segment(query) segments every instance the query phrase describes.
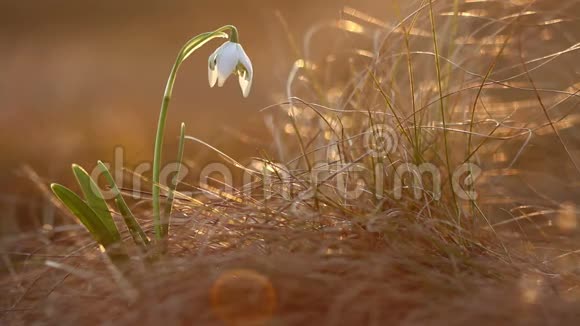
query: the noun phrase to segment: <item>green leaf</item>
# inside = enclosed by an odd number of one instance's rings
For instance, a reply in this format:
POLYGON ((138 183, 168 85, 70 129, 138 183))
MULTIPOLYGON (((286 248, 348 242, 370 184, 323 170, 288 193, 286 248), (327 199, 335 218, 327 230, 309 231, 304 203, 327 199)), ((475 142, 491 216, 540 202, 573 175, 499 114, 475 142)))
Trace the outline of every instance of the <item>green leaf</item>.
POLYGON ((175 195, 175 191, 179 180, 177 179, 180 175, 181 165, 183 159, 185 134, 185 123, 182 123, 181 126, 179 142, 178 147, 177 162, 178 166, 175 177, 169 185, 168 190, 167 202, 165 206, 164 214, 161 219, 162 231, 162 236, 165 237, 168 235, 168 231, 169 227, 172 208, 175 195))
POLYGON ((86 171, 80 165, 73 164, 72 169, 84 195, 88 206, 94 211, 110 233, 120 239, 120 235, 114 222, 111 214, 102 194, 97 185, 86 171))
POLYGON ((110 172, 106 166, 100 161, 98 161, 98 165, 104 174, 115 196, 115 202, 134 241, 138 245, 144 248, 150 243, 149 239, 144 232, 138 223, 122 196, 110 172))
POLYGON ((97 242, 105 247, 105 248, 119 241, 120 239, 110 232, 97 215, 81 198, 69 189, 59 184, 52 183, 51 186, 52 191, 57 197, 80 221, 92 235, 97 242))

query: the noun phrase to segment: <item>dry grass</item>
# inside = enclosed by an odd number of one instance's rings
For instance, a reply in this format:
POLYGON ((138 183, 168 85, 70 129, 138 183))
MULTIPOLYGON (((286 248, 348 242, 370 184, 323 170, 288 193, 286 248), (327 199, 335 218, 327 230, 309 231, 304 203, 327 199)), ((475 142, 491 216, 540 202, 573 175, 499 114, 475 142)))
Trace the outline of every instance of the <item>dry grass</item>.
MULTIPOLYGON (((354 8, 345 8, 343 19, 314 26, 289 77, 284 103, 263 110, 274 144, 247 167, 254 179, 229 195, 219 191, 219 180, 197 186, 182 185, 182 192, 193 190, 193 196, 179 196, 167 256, 154 258, 135 253, 132 261, 120 269, 106 260, 81 231, 58 228, 39 236, 37 232, 4 240, 7 275, 3 280, 2 319, 15 323, 76 324, 80 323, 151 324, 314 324, 345 325, 368 324, 439 325, 490 324, 523 325, 576 325, 580 319, 580 277, 577 258, 579 233, 577 229, 578 179, 578 76, 566 67, 577 60, 579 1, 570 1, 556 7, 548 1, 477 1, 452 3, 420 1, 401 9, 396 25, 390 25, 354 8), (403 162, 434 165, 442 176, 441 199, 436 199, 434 178, 421 176, 420 198, 414 198, 412 179, 402 177, 402 198, 395 194, 397 169, 403 162), (470 185, 455 190, 450 179, 455 169, 468 161, 484 171, 472 189, 478 192, 478 200, 460 200, 460 192, 470 185), (386 126, 392 129, 399 145, 377 156, 372 152, 386 126), (359 179, 364 181, 361 195, 355 199, 343 198, 339 180, 345 180, 351 190, 359 179), (330 169, 315 180, 310 177, 316 168, 330 169)), ((148 208, 143 206, 143 221, 147 222, 148 208)))
MULTIPOLYGON (((136 261, 128 265, 124 276, 111 272, 112 267, 89 247, 71 257, 35 255, 27 262, 27 272, 2 284, 3 290, 13 289, 16 298, 22 300, 4 316, 11 322, 40 322, 51 324, 104 323, 112 320, 117 324, 221 324, 220 317, 234 324, 248 325, 265 318, 276 324, 384 324, 433 325, 474 323, 481 324, 544 324, 573 325, 580 317, 577 308, 579 276, 569 265, 546 264, 535 257, 538 252, 520 240, 509 241, 511 261, 498 254, 502 250, 489 232, 464 235, 482 246, 468 250, 442 239, 433 225, 415 220, 412 215, 393 217, 389 222, 389 232, 372 232, 344 217, 314 222, 296 222, 301 217, 291 216, 276 223, 257 218, 253 222, 247 217, 256 213, 253 209, 249 214, 232 218, 196 214, 173 235, 170 255, 152 264, 136 261), (59 263, 43 269, 37 266, 45 260, 59 263)), ((240 216, 241 207, 231 207, 224 211, 240 216)))

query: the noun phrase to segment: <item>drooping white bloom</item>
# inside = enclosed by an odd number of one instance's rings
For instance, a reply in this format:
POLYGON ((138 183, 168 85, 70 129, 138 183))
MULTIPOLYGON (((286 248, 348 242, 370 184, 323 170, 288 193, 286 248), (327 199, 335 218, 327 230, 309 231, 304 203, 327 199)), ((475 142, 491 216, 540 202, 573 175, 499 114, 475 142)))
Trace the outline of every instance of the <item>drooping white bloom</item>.
POLYGON ((217 81, 218 87, 222 87, 229 75, 234 74, 238 76, 240 87, 244 97, 247 97, 250 91, 252 83, 253 73, 252 63, 240 44, 236 42, 227 41, 217 49, 210 55, 208 65, 208 76, 210 87, 214 87, 217 81))

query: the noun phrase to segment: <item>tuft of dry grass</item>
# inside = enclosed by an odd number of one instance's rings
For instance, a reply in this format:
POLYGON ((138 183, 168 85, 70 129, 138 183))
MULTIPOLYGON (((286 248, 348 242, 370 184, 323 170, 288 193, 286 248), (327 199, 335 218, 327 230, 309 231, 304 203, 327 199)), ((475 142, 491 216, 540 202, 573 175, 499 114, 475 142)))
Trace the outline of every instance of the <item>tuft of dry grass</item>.
MULTIPOLYGON (((80 323, 153 324, 301 325, 306 324, 351 325, 361 324, 442 325, 485 324, 534 325, 576 325, 580 319, 580 276, 578 268, 578 179, 578 77, 567 68, 577 61, 579 0, 556 5, 548 1, 416 1, 388 8, 398 16, 393 25, 357 8, 345 7, 341 19, 316 25, 305 36, 281 103, 264 109, 265 123, 272 137, 272 145, 246 167, 205 142, 235 168, 252 176, 251 180, 228 193, 217 178, 206 184, 180 185, 166 257, 147 257, 136 251, 122 271, 106 259, 80 230, 60 226, 45 234, 24 234, 3 241, 6 275, 2 280, 2 319, 14 323, 76 324, 80 323), (441 187, 437 189, 437 178, 400 169, 405 164, 434 166, 440 175, 441 187), (461 173, 460 188, 453 188, 453 173, 467 163, 472 163, 461 173), (483 172, 474 182, 463 177, 478 168, 483 172), (352 198, 343 194, 358 187, 358 196, 352 198), (459 196, 467 191, 477 192, 464 200, 459 196)), ((143 204, 141 217, 146 225, 149 209, 143 204)))

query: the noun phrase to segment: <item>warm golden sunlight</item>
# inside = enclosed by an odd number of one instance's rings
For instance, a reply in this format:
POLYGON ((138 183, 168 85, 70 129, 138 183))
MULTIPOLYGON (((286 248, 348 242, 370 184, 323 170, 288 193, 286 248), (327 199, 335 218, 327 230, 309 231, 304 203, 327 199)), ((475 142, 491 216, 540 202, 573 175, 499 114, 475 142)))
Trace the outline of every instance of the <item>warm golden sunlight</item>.
POLYGON ((149 1, 0 1, 0 291, 0 325, 580 325, 580 0, 443 0, 149 1))

